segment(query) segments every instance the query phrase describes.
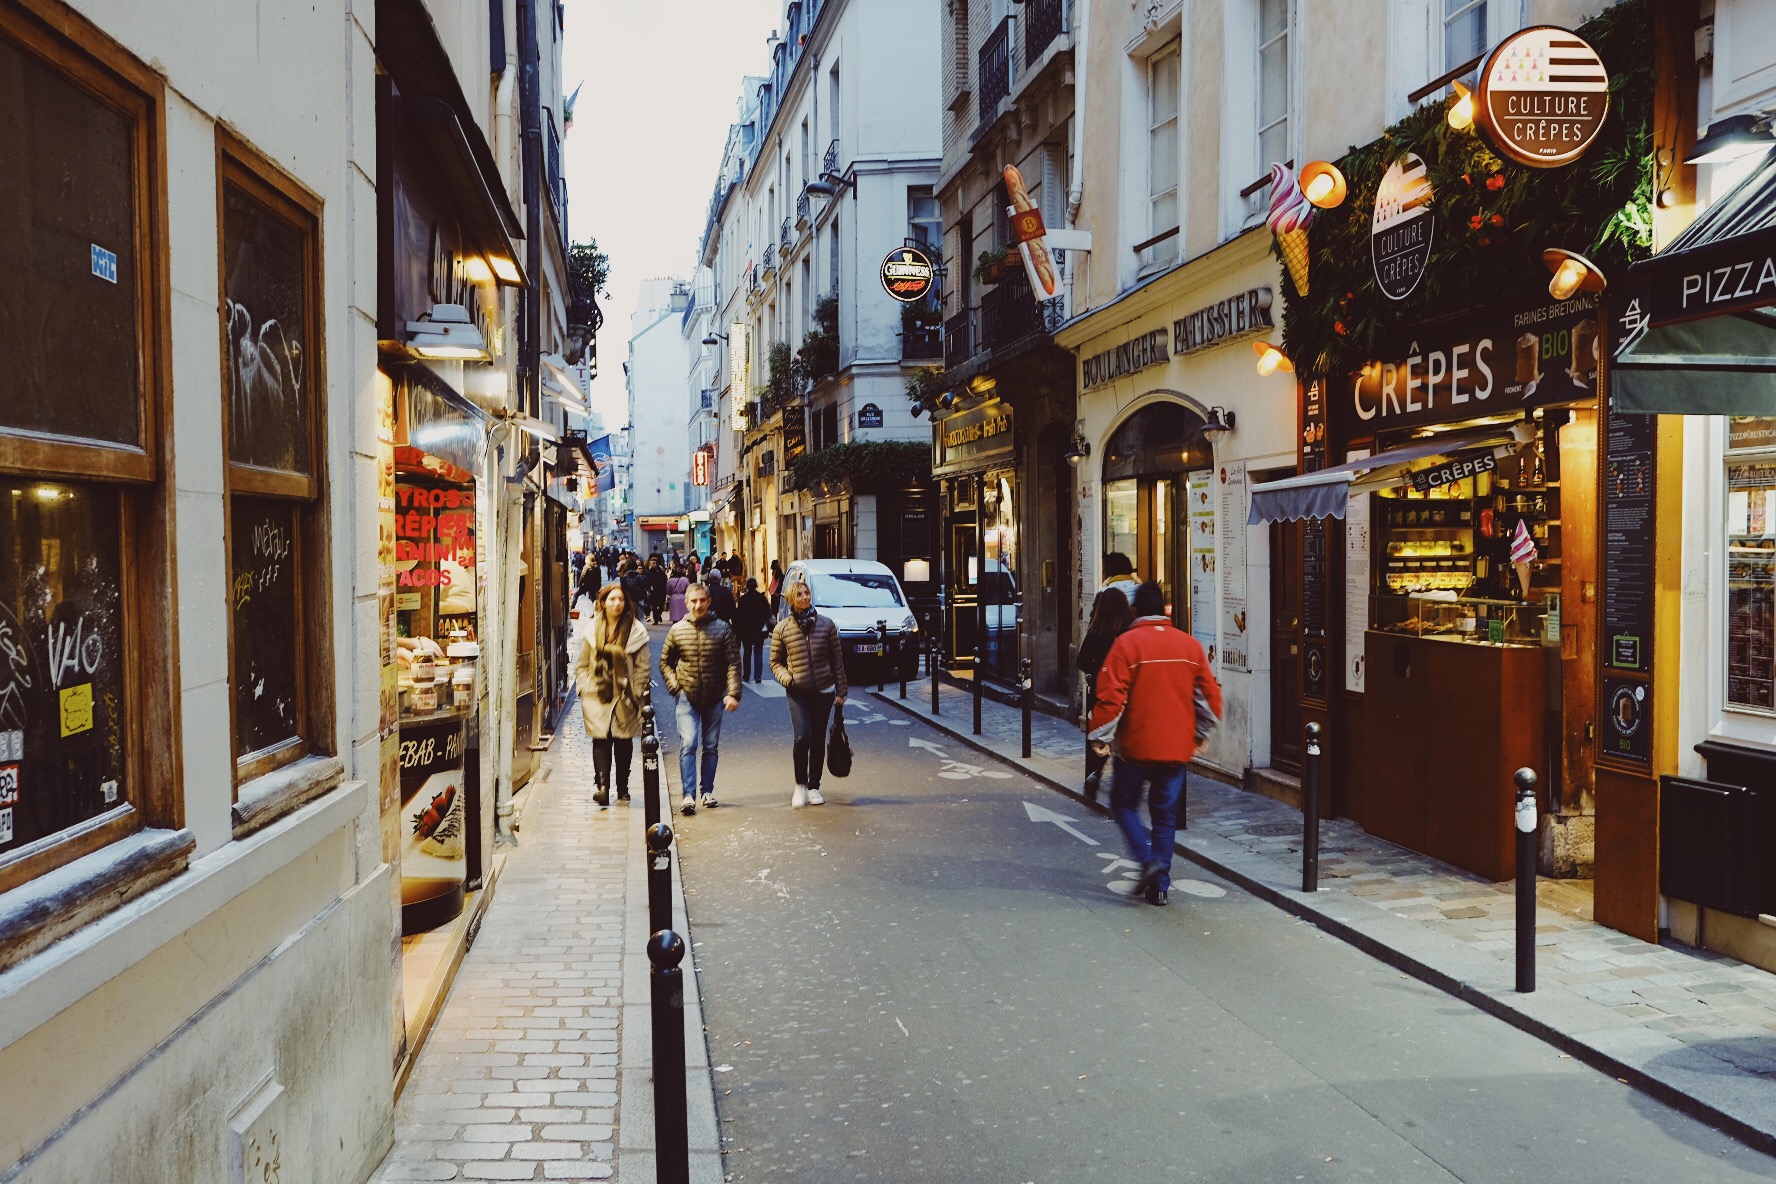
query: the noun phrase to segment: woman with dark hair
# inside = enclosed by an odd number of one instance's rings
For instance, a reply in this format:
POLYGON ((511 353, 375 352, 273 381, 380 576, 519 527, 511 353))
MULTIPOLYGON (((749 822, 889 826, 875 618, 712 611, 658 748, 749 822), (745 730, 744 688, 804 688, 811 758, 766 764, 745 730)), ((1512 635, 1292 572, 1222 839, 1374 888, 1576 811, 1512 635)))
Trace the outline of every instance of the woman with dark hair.
MULTIPOLYGON (((1076 665, 1084 676, 1086 718, 1089 718, 1096 703, 1096 684, 1098 675, 1113 643, 1127 628, 1132 619, 1129 601, 1120 588, 1113 585, 1102 590, 1096 600, 1088 630, 1079 648, 1076 665)), ((1085 792, 1089 800, 1096 802, 1099 795, 1102 772, 1108 762, 1108 755, 1097 754, 1088 741, 1086 756, 1085 792)))
POLYGON ((620 583, 612 582, 598 590, 591 625, 585 630, 574 673, 586 732, 593 738, 595 782, 594 800, 601 808, 609 803, 613 752, 615 757, 618 801, 628 801, 634 738, 642 732, 641 707, 649 701, 651 662, 648 633, 620 583))
POLYGON ((675 563, 672 568, 670 576, 667 582, 669 609, 668 615, 671 623, 675 623, 684 617, 687 611, 686 598, 690 583, 683 565, 675 563))

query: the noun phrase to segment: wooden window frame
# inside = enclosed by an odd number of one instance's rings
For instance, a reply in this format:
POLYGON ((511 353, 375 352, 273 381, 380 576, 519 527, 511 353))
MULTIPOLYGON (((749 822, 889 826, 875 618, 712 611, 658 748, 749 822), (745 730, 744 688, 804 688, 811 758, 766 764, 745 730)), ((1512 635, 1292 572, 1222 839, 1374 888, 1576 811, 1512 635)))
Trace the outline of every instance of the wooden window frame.
MULTIPOLYGON (((138 443, 135 447, 0 428, 0 475, 30 479, 69 480, 113 490, 118 497, 124 688, 124 793, 122 802, 104 813, 0 856, 0 895, 148 828, 176 830, 183 826, 174 508, 172 490, 171 330, 166 180, 164 80, 86 19, 57 0, 0 0, 0 34, 132 123, 132 162, 136 203, 134 239, 138 336, 138 443)), ((150 871, 126 868, 119 873, 132 883, 150 871)))
MULTIPOLYGON (((232 403, 226 316, 217 317, 222 362, 221 445, 224 456, 224 553, 229 564, 228 588, 233 588, 233 510, 238 496, 277 500, 292 505, 295 520, 291 557, 295 579, 296 710, 299 735, 249 754, 234 753, 234 800, 255 796, 252 783, 306 758, 336 756, 330 580, 329 509, 326 444, 326 371, 323 288, 322 201, 242 138, 218 124, 215 149, 216 169, 218 295, 227 291, 226 194, 232 186, 298 230, 304 239, 304 391, 308 473, 293 473, 237 462, 232 455, 232 403)), ((238 732, 233 605, 228 603, 229 737, 232 752, 238 732)), ((298 795, 288 800, 287 809, 301 805, 308 796, 298 795)))

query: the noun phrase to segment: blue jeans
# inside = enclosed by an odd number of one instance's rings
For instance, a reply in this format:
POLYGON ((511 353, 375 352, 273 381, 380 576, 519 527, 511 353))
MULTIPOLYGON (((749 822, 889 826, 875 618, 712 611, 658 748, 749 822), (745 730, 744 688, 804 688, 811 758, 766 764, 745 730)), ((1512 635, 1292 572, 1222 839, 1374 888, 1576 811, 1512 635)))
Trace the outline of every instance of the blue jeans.
POLYGON ((676 721, 679 744, 679 761, 682 792, 687 796, 695 796, 698 790, 699 749, 701 753, 701 793, 711 797, 714 791, 720 733, 724 711, 723 701, 718 699, 708 708, 699 708, 682 694, 676 701, 676 721))
POLYGON ((1157 861, 1165 867, 1157 884, 1161 890, 1169 890, 1179 802, 1184 786, 1187 766, 1180 764, 1137 764, 1118 757, 1113 762, 1111 810, 1127 841, 1131 858, 1144 865, 1157 861), (1141 821, 1138 810, 1143 782, 1148 784, 1148 809, 1152 824, 1151 834, 1141 821))

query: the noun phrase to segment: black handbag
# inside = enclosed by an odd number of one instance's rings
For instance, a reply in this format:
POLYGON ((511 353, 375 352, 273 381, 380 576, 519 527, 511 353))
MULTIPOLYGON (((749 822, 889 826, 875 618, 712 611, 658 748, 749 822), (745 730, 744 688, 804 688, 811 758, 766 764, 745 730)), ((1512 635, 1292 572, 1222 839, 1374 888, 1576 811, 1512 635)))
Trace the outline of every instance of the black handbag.
POLYGON ((827 750, 826 755, 828 772, 835 778, 846 778, 852 770, 853 755, 843 720, 843 706, 837 706, 834 711, 827 740, 827 750))

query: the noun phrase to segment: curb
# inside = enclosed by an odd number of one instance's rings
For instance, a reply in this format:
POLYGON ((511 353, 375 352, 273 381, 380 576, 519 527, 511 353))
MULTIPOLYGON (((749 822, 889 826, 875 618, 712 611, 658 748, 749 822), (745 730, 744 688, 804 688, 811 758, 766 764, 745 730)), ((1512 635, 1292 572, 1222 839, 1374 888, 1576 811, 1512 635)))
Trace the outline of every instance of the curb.
MULTIPOLYGON (((1663 1076, 1629 1062, 1529 1012, 1518 1000, 1535 1001, 1539 996, 1492 991, 1435 966, 1360 928, 1356 918, 1342 919, 1315 903, 1313 894, 1288 891, 1262 879, 1258 869, 1242 870, 1235 862, 1271 863, 1241 851, 1221 857, 1208 848, 1225 842, 1180 832, 1175 853, 1235 884, 1252 895, 1315 925, 1377 960, 1476 1007, 1643 1092, 1678 1111, 1699 1120, 1764 1153, 1776 1155, 1776 1118, 1766 1127, 1698 1097, 1663 1076)), ((939 716, 934 717, 893 696, 871 690, 871 695, 934 727, 976 751, 1013 766, 1041 784, 1108 818, 1109 809, 1015 757, 1000 752, 939 716)), ((1555 987, 1539 998, 1554 1001, 1546 1010, 1599 1007, 1555 987)), ((1749 1093, 1761 1095, 1764 1113, 1768 1113, 1768 1083, 1748 1073, 1749 1093)), ((1362 919, 1379 921, 1392 916, 1361 905, 1378 916, 1362 919)), ((1676 1041, 1668 1041, 1675 1049, 1685 1047, 1676 1041)))

